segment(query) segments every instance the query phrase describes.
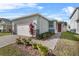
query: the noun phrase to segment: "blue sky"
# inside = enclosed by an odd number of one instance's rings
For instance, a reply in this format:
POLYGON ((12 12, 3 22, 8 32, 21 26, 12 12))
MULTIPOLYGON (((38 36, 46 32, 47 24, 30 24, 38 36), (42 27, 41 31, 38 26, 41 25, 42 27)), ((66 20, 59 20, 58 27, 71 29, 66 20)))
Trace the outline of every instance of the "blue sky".
POLYGON ((39 13, 43 15, 52 20, 55 19, 59 20, 60 21, 68 21, 69 20, 69 16, 71 15, 75 8, 79 6, 79 3, 20 3, 14 4, 8 3, 10 4, 7 3, 3 3, 5 4, 0 4, 0 17, 11 19, 16 18, 21 16, 25 16, 30 14, 39 13))

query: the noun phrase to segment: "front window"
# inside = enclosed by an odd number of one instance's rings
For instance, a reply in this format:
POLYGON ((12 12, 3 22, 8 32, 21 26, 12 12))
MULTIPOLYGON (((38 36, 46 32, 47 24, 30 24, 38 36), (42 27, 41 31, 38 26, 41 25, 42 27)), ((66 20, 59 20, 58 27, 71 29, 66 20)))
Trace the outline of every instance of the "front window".
POLYGON ((49 22, 49 27, 54 27, 54 26, 53 22, 49 22))
POLYGON ((53 24, 50 24, 49 27, 53 27, 53 24))
POLYGON ((54 32, 54 29, 49 29, 49 32, 54 32))
POLYGON ((71 32, 76 32, 76 29, 71 29, 71 32))

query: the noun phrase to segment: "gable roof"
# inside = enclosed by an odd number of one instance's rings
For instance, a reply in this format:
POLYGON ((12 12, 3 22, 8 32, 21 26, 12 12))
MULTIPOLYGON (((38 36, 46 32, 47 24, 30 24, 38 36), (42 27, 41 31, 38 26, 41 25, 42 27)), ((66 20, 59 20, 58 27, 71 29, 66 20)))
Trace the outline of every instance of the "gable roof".
POLYGON ((6 22, 12 22, 8 19, 4 18, 0 18, 0 20, 2 20, 6 22))
POLYGON ((48 21, 50 20, 45 17, 37 13, 35 14, 30 15, 17 18, 16 18, 11 21, 14 21, 22 19, 31 17, 35 16, 39 16, 43 18, 48 21))
POLYGON ((57 22, 57 20, 53 19, 51 20, 48 21, 50 22, 57 22))
POLYGON ((70 20, 72 18, 77 9, 79 9, 79 7, 75 8, 75 9, 72 14, 71 13, 70 20))

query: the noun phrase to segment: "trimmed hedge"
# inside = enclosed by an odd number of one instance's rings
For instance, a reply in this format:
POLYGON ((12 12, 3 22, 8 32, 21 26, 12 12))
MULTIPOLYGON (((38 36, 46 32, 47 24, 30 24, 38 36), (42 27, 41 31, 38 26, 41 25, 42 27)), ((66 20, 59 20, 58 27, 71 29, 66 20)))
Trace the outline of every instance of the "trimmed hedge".
POLYGON ((37 39, 45 39, 50 37, 56 33, 48 32, 44 32, 46 33, 43 33, 39 35, 36 36, 37 39))

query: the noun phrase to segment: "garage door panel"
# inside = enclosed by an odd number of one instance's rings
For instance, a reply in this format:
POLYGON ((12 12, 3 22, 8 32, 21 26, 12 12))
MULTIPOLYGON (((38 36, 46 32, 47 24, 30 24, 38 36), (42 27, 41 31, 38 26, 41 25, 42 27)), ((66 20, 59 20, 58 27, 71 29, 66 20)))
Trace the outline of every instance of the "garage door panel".
POLYGON ((29 25, 18 25, 17 28, 17 34, 19 35, 30 36, 31 36, 30 32, 29 31, 29 25))

